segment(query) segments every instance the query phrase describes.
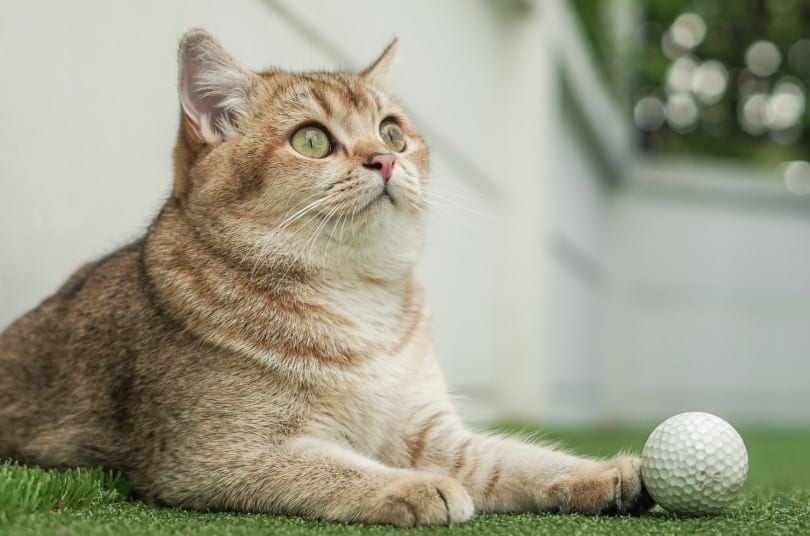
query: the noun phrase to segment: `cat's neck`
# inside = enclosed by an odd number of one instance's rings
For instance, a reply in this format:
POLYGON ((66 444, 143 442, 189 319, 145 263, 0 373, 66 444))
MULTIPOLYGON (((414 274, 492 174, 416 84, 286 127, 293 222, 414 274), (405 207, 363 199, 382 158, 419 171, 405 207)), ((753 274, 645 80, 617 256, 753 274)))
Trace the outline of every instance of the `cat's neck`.
POLYGON ((202 239, 178 208, 168 205, 149 232, 145 253, 145 266, 165 310, 196 336, 220 347, 242 352, 270 361, 297 363, 307 361, 343 367, 355 365, 375 355, 395 352, 412 333, 424 314, 422 292, 409 273, 380 278, 362 270, 310 268, 283 261, 259 267, 246 263, 228 251, 202 239))

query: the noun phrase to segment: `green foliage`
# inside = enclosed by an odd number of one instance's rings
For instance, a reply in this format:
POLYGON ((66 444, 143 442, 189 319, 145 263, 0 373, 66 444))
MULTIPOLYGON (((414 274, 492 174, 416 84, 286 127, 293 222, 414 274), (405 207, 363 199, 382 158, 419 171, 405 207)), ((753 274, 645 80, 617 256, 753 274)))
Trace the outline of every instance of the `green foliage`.
MULTIPOLYGON (((662 39, 675 20, 684 13, 698 14, 706 24, 706 33, 699 45, 681 54, 697 61, 716 60, 722 63, 728 74, 728 88, 717 102, 707 103, 695 98, 699 120, 690 128, 673 128, 666 124, 651 131, 639 130, 639 142, 644 149, 653 152, 710 154, 714 156, 748 159, 771 165, 787 160, 810 158, 810 108, 806 97, 810 84, 810 69, 806 60, 801 68, 789 60, 789 50, 800 40, 810 39, 810 0, 630 0, 606 2, 590 0, 573 0, 587 35, 609 79, 623 92, 631 92, 619 100, 634 103, 643 97, 650 96, 666 102, 672 91, 667 89, 667 73, 675 58, 663 50, 662 39), (748 94, 742 90, 745 82, 753 80, 763 94, 770 94, 779 80, 795 81, 805 91, 803 116, 792 132, 752 131, 741 126, 742 107, 748 94), (756 76, 746 69, 745 54, 751 44, 760 40, 772 42, 782 55, 778 70, 766 76, 756 76), (607 24, 608 9, 628 9, 637 13, 637 26, 633 36, 610 36, 613 29, 607 24), (630 53, 620 60, 631 65, 613 73, 616 38, 634 40, 630 53), (628 77, 632 80, 617 80, 620 76, 628 77)), ((627 109, 627 118, 632 122, 632 109, 627 109)))

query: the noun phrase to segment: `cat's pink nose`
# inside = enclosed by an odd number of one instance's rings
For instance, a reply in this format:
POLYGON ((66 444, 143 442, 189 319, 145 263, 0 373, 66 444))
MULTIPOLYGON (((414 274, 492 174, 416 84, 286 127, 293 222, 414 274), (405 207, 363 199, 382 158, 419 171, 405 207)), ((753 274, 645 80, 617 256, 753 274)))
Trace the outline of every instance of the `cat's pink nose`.
POLYGON ((365 167, 372 169, 376 169, 380 174, 384 181, 387 181, 392 175, 395 162, 395 158, 393 154, 389 153, 372 153, 365 167))

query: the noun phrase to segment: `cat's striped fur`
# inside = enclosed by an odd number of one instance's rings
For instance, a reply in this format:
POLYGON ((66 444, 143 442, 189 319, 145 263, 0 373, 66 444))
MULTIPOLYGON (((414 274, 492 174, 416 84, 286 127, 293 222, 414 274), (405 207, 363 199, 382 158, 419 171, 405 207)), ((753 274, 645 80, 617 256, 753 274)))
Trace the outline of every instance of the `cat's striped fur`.
POLYGON ((465 428, 452 405, 433 353, 427 304, 413 273, 422 249, 428 153, 425 145, 382 81, 393 46, 362 73, 291 73, 275 69, 256 74, 241 66, 208 34, 198 29, 184 36, 180 48, 181 121, 176 148, 174 191, 144 238, 78 271, 62 288, 0 335, 0 455, 46 466, 102 465, 124 470, 140 495, 169 504, 194 508, 287 513, 337 520, 409 525, 463 522, 477 512, 549 511, 599 513, 640 513, 652 506, 640 480, 637 458, 622 456, 607 461, 585 459, 513 439, 477 434, 465 428), (333 153, 322 159, 307 158, 291 148, 290 137, 301 124, 320 123, 333 136, 333 153), (369 163, 370 155, 390 152, 377 130, 386 117, 398 122, 408 146, 395 157, 390 181, 369 163))

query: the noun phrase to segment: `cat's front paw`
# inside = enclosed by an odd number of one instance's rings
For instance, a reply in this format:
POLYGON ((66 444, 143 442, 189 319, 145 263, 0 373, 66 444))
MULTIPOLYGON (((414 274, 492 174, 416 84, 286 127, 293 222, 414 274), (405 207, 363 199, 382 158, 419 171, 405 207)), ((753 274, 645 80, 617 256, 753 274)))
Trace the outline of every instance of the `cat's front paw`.
POLYGON ((644 486, 641 478, 639 458, 629 456, 618 456, 613 459, 592 469, 560 478, 551 484, 548 492, 552 503, 559 511, 567 513, 574 512, 590 514, 621 514, 640 515, 654 507, 654 501, 644 486))
POLYGON ((459 523, 470 519, 474 513, 474 504, 468 493, 458 481, 446 476, 415 472, 393 482, 381 490, 373 500, 371 516, 373 522, 390 524, 398 526, 409 526, 459 523))

